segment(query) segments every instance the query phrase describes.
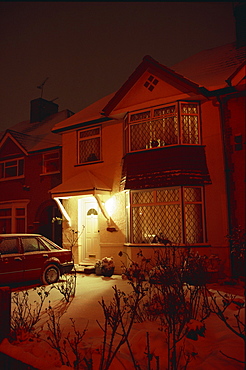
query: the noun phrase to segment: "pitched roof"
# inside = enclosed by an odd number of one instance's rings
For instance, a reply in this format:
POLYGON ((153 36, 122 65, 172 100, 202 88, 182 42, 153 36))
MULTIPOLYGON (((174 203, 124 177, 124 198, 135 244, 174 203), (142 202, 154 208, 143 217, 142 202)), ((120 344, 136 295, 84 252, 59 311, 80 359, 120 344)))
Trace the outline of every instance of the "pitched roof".
POLYGON ((61 146, 61 139, 60 135, 55 134, 51 131, 53 126, 61 120, 63 120, 71 114, 71 112, 67 110, 63 110, 48 117, 44 120, 40 122, 30 123, 30 121, 23 121, 13 126, 9 129, 1 133, 1 139, 3 138, 6 132, 9 132, 19 143, 27 152, 32 152, 36 151, 47 150, 56 147, 61 146))
POLYGON ((104 121, 106 117, 102 116, 101 112, 103 108, 114 95, 116 93, 112 93, 108 95, 95 102, 67 119, 64 120, 58 123, 53 127, 52 131, 56 133, 82 126, 87 123, 91 122, 95 122, 104 121))
POLYGON ((246 56, 246 47, 244 46, 237 48, 235 42, 228 44, 222 46, 210 49, 204 50, 172 66, 173 69, 187 78, 210 90, 222 88, 227 86, 226 80, 245 62, 246 56))
POLYGON ((125 95, 133 86, 146 70, 150 69, 151 73, 156 73, 165 80, 178 82, 178 84, 188 87, 190 91, 198 91, 199 86, 185 77, 179 74, 175 71, 161 64, 154 59, 150 56, 146 55, 143 60, 140 64, 130 76, 126 82, 122 86, 102 110, 105 115, 109 115, 111 111, 115 108, 120 101, 125 95))
POLYGON ((76 195, 94 194, 98 194, 111 191, 111 188, 106 184, 104 182, 101 178, 97 173, 87 170, 83 170, 78 174, 68 179, 59 185, 54 188, 50 191, 53 197, 58 197, 76 195))

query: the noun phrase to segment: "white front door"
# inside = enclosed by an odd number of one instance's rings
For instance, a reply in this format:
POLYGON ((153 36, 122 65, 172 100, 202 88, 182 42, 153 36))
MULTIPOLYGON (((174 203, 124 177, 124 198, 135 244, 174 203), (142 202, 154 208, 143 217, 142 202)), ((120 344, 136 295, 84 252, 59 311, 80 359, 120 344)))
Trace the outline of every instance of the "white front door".
POLYGON ((81 207, 79 207, 79 212, 82 213, 80 216, 84 223, 85 227, 83 235, 83 239, 81 245, 81 253, 79 253, 80 262, 83 260, 91 259, 95 258, 99 258, 99 239, 98 216, 98 205, 96 199, 92 197, 86 198, 81 198, 81 207))

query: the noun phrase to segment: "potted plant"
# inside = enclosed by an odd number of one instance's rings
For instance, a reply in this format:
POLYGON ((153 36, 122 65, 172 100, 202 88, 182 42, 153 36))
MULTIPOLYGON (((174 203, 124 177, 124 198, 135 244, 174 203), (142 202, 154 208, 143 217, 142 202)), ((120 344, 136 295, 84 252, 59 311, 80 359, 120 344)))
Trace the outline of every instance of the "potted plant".
POLYGON ((101 260, 98 260, 95 265, 95 272, 97 275, 101 275, 105 276, 110 277, 114 274, 115 265, 114 264, 113 257, 105 257, 101 260))

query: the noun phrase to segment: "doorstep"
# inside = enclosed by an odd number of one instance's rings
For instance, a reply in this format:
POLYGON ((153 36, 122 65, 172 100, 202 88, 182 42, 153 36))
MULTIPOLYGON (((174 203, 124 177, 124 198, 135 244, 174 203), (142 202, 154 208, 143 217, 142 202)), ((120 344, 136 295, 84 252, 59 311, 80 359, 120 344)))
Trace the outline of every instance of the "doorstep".
POLYGON ((90 274, 95 273, 95 266, 94 264, 86 263, 82 263, 78 264, 75 264, 75 271, 79 273, 81 273, 90 274))

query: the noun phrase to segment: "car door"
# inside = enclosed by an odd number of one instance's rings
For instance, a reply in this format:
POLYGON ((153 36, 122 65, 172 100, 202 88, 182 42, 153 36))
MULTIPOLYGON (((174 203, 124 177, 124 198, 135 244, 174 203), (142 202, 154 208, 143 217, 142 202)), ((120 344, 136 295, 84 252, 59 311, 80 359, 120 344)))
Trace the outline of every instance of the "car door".
POLYGON ((31 237, 25 237, 25 236, 21 238, 22 246, 24 254, 24 277, 25 281, 27 281, 36 280, 40 278, 42 271, 44 265, 46 260, 48 257, 47 251, 43 244, 41 244, 38 238, 33 236, 31 237))
POLYGON ((0 284, 2 285, 20 282, 23 280, 24 262, 24 258, 22 253, 19 253, 20 251, 19 239, 16 237, 1 237, 0 240, 0 284))

